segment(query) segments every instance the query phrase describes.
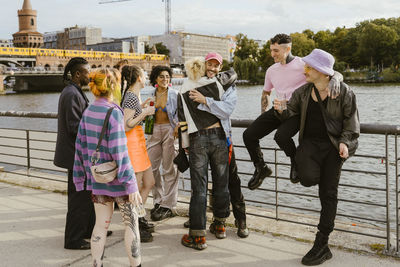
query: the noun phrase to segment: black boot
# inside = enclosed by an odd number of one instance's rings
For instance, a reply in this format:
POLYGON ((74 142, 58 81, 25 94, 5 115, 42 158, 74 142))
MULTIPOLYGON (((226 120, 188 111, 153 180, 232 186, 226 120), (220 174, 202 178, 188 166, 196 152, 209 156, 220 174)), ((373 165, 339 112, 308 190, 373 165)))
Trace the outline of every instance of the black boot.
POLYGON ((153 240, 153 237, 151 233, 147 231, 144 227, 139 224, 139 228, 140 236, 141 243, 145 243, 154 241, 153 240))
POLYGON ((319 231, 316 235, 316 238, 314 244, 312 248, 302 259, 302 264, 305 265, 310 266, 322 264, 323 262, 332 258, 332 254, 328 246, 328 236, 323 234, 319 231))
POLYGON ((269 176, 272 174, 272 170, 262 161, 263 162, 256 163, 255 166, 255 170, 254 174, 248 183, 248 187, 250 190, 254 190, 259 187, 262 183, 265 177, 269 176))
POLYGON ((139 221, 139 226, 143 229, 149 232, 149 233, 153 233, 154 231, 154 225, 153 223, 149 223, 145 218, 146 217, 140 217, 138 221, 139 221))
POLYGON ((242 238, 247 238, 249 234, 249 231, 246 224, 246 221, 242 219, 240 220, 236 220, 235 218, 235 225, 238 229, 237 231, 237 235, 242 238))
POLYGON ((297 170, 296 168, 296 164, 294 156, 292 159, 291 157, 291 162, 290 177, 290 181, 295 184, 299 182, 300 180, 298 176, 297 170))
POLYGON ((156 210, 160 208, 160 204, 158 203, 157 202, 151 210, 150 213, 153 214, 156 210))
POLYGON ((190 228, 190 219, 186 220, 188 221, 185 221, 184 225, 183 223, 184 228, 190 228))

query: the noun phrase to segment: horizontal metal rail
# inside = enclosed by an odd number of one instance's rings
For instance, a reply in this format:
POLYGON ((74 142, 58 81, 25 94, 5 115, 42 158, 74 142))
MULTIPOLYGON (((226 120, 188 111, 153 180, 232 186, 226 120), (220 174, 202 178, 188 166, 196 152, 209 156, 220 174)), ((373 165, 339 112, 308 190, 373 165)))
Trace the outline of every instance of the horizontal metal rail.
MULTIPOLYGON (((341 169, 343 173, 347 173, 365 175, 371 175, 379 177, 385 177, 385 188, 379 187, 341 183, 339 186, 353 189, 384 193, 386 198, 374 199, 369 199, 369 201, 364 201, 353 199, 339 198, 339 203, 346 203, 358 206, 366 206, 379 209, 385 209, 385 218, 378 217, 362 216, 338 212, 337 216, 349 219, 377 223, 385 225, 386 235, 382 236, 368 232, 358 231, 353 231, 337 228, 335 230, 378 238, 381 239, 386 239, 386 252, 390 255, 391 239, 391 231, 393 230, 390 225, 391 213, 390 199, 393 191, 390 190, 390 184, 393 184, 390 179, 389 168, 389 159, 388 136, 394 136, 395 144, 395 191, 396 195, 395 206, 395 220, 396 250, 399 254, 399 224, 400 220, 399 216, 399 177, 398 166, 399 158, 397 152, 397 136, 400 132, 400 126, 395 125, 361 124, 361 134, 370 134, 385 136, 384 155, 373 155, 357 154, 353 157, 355 162, 359 159, 377 159, 383 162, 382 167, 385 171, 375 170, 365 170, 350 168, 341 169)), ((34 166, 43 163, 48 163, 52 161, 51 157, 44 154, 34 154, 37 156, 31 156, 32 152, 54 153, 53 149, 40 147, 40 143, 45 144, 52 144, 56 143, 47 136, 42 139, 39 137, 41 133, 57 133, 54 131, 43 131, 8 128, 0 130, 13 130, 25 132, 25 137, 12 136, 8 136, 4 133, 0 134, 0 138, 27 142, 21 146, 12 143, 0 144, 0 148, 26 150, 25 155, 17 155, 2 151, 0 155, 17 158, 26 159, 26 164, 22 164, 18 162, 11 162, 0 161, 0 164, 26 168, 28 172, 22 173, 20 171, 10 171, 5 168, 4 172, 24 176, 66 183, 67 179, 61 180, 30 173, 29 170, 39 170, 45 173, 56 173, 64 175, 67 173, 56 169, 34 166), (34 143, 37 148, 32 147, 33 141, 34 143)), ((289 182, 289 177, 278 174, 283 170, 287 171, 290 166, 290 164, 282 160, 278 162, 277 152, 282 153, 277 147, 263 147, 262 149, 266 151, 272 151, 274 154, 274 160, 266 163, 275 165, 275 175, 269 179, 271 188, 258 188, 257 192, 264 192, 268 193, 268 199, 258 200, 259 199, 246 198, 246 203, 250 205, 259 206, 269 206, 274 207, 275 214, 270 216, 248 212, 249 216, 250 215, 293 223, 314 226, 314 224, 283 218, 280 212, 281 209, 288 210, 298 211, 315 214, 321 212, 317 209, 292 205, 284 202, 279 198, 282 196, 295 196, 304 199, 319 199, 317 194, 298 191, 294 192, 288 191, 280 185, 280 182, 289 182)), ((45 119, 57 119, 57 113, 26 112, 16 111, 0 111, 0 117, 11 117, 45 119)), ((244 128, 248 127, 252 121, 248 120, 232 120, 232 127, 244 128)), ((248 158, 237 158, 236 160, 245 164, 252 163, 248 158)), ((183 194, 190 194, 192 190, 186 189, 184 185, 179 191, 183 194)), ((251 176, 252 173, 242 171, 238 173, 243 176, 251 176)), ((234 149, 245 149, 244 145, 237 145, 234 149)), ((183 186, 185 181, 190 182, 190 178, 187 177, 183 179, 183 186)), ((247 186, 242 185, 243 190, 248 190, 247 186)), ((179 202, 189 204, 186 200, 179 202)))

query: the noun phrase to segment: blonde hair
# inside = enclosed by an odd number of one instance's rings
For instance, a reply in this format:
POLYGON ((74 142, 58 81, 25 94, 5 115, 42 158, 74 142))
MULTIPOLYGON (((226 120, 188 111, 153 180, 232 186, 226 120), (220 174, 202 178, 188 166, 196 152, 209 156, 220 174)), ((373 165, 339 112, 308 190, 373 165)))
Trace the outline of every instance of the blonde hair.
POLYGON ((113 102, 118 105, 120 105, 121 99, 121 73, 118 69, 112 68, 110 70, 112 74, 111 79, 111 83, 114 89, 112 93, 113 97, 113 102))
POLYGON ((205 75, 205 61, 203 57, 194 57, 185 62, 185 70, 187 75, 190 80, 196 81, 200 79, 201 77, 205 75))
POLYGON ((92 71, 89 75, 90 80, 89 85, 91 91, 95 96, 102 97, 109 97, 114 89, 116 87, 113 84, 112 79, 113 81, 113 75, 109 69, 101 69, 93 71, 92 71))

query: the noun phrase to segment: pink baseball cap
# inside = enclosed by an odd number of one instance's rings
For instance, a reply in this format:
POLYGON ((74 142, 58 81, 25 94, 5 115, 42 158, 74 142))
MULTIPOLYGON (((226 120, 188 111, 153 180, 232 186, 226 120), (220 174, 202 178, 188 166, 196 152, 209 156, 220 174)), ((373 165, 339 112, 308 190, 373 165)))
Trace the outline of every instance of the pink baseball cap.
POLYGON ((222 65, 223 60, 221 55, 215 52, 212 52, 208 53, 205 57, 205 61, 208 61, 214 59, 218 61, 220 65, 221 63, 222 65))

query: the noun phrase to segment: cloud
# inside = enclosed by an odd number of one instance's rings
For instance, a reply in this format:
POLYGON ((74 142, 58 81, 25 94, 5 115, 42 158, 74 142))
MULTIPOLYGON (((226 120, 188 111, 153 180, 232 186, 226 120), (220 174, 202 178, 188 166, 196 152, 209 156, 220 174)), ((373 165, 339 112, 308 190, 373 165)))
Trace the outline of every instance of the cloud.
MULTIPOLYGON (((186 31, 191 32, 218 35, 243 33, 254 39, 269 39, 278 32, 292 33, 309 29, 316 31, 329 29, 333 30, 337 27, 354 27, 356 23, 364 20, 382 17, 386 18, 400 16, 400 6, 397 0, 382 0, 378 3, 374 0, 282 0, 278 1, 254 0, 240 0, 236 1, 226 0, 198 0, 194 1, 182 0, 171 0, 172 26, 184 26, 186 31)), ((45 32, 58 30, 75 25, 102 27, 104 37, 122 37, 147 34, 154 35, 163 33, 165 28, 164 3, 159 0, 139 0, 110 4, 99 5, 97 0, 31 0, 34 9, 38 10, 38 31, 45 32)), ((0 13, 2 27, 0 29, 0 38, 12 38, 12 34, 18 31, 17 10, 22 7, 23 0, 17 1, 8 1, 7 5, 3 4, 0 13)))

